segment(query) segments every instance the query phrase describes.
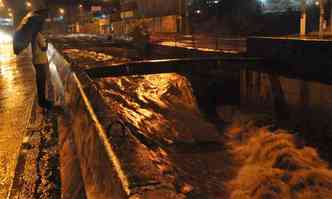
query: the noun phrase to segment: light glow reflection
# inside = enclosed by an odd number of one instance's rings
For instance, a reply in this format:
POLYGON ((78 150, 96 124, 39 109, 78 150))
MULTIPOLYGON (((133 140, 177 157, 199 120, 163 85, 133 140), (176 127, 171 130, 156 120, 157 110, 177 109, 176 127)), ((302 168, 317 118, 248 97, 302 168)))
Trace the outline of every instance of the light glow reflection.
POLYGON ((0 33, 0 43, 11 43, 12 41, 13 40, 11 35, 7 33, 1 32, 0 33))

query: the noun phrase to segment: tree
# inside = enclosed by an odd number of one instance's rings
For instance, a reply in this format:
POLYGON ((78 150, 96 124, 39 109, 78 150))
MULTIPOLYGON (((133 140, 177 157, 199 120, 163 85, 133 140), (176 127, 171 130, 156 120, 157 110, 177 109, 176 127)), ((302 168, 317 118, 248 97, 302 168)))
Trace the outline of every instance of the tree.
POLYGON ((266 6, 266 11, 271 12, 284 12, 290 10, 298 10, 300 8, 301 0, 267 0, 265 4, 266 6))
POLYGON ((258 18, 261 14, 261 4, 256 0, 230 0, 226 1, 223 1, 223 3, 219 9, 221 14, 220 16, 222 20, 230 21, 230 26, 233 34, 237 34, 248 33, 254 31, 254 30, 257 25, 257 20, 258 18))
MULTIPOLYGON (((260 16, 262 12, 261 8, 261 4, 259 0, 193 0, 190 8, 191 12, 195 17, 195 11, 200 10, 200 17, 205 19, 201 20, 204 22, 203 26, 210 24, 210 31, 217 31, 216 29, 218 28, 225 33, 226 32, 230 34, 238 34, 251 32, 257 25, 256 21, 258 16, 260 16), (211 24, 213 22, 217 23, 219 24, 211 24)), ((202 28, 202 26, 199 27, 202 28)))

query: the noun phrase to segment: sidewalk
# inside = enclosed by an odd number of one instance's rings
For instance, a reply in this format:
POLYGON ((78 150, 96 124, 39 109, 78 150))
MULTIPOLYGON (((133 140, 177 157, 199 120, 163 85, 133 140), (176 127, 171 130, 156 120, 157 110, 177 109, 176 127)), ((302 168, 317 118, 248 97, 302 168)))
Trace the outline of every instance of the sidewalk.
POLYGON ((0 44, 0 169, 0 198, 6 198, 12 183, 19 151, 28 122, 30 116, 35 89, 34 74, 29 54, 23 54, 17 57, 12 54, 12 44, 0 44))
POLYGON ((60 168, 58 146, 58 126, 57 122, 58 118, 57 115, 51 112, 44 112, 39 108, 35 100, 33 105, 29 128, 25 131, 23 141, 21 146, 14 178, 13 183, 8 199, 37 199, 61 198, 61 191, 60 168))

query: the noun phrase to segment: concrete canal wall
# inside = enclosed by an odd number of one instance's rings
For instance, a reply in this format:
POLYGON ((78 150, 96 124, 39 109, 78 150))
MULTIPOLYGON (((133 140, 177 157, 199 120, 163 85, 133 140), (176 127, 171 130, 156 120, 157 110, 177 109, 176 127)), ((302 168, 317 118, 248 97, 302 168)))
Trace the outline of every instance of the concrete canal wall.
POLYGON ((70 65, 54 47, 50 46, 48 52, 50 62, 52 85, 53 83, 57 103, 65 107, 65 114, 60 120, 60 155, 63 198, 81 198, 84 196, 88 198, 135 198, 139 197, 148 198, 173 198, 177 196, 175 189, 172 184, 166 183, 156 167, 146 155, 149 149, 132 136, 125 131, 129 131, 121 125, 121 121, 117 117, 111 110, 107 109, 95 86, 85 73, 79 71, 73 72, 70 65))
POLYGON ((277 111, 278 107, 275 106, 275 98, 278 94, 284 103, 284 107, 290 116, 283 119, 293 122, 295 126, 302 126, 302 129, 310 130, 316 133, 331 131, 332 127, 330 122, 332 118, 332 86, 331 82, 332 72, 332 66, 330 58, 332 54, 332 40, 326 40, 305 39, 289 38, 275 38, 256 37, 248 39, 248 56, 263 57, 269 63, 274 63, 274 69, 280 68, 291 75, 287 77, 276 74, 269 74, 247 70, 241 70, 241 94, 242 104, 248 104, 253 105, 258 108, 277 111), (304 78, 292 77, 292 73, 300 74, 304 78), (281 93, 277 93, 278 87, 281 88, 281 93), (275 81, 270 80, 274 75, 275 81))

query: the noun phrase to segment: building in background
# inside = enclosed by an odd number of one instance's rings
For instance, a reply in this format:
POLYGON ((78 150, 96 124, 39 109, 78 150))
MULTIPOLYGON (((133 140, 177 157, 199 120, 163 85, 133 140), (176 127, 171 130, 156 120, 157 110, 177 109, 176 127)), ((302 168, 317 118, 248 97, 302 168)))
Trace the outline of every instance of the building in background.
POLYGON ((13 14, 11 9, 7 7, 3 1, 1 0, 0 1, 0 29, 3 30, 8 30, 12 29, 14 24, 13 19, 13 14))
POLYGON ((317 32, 320 34, 326 33, 330 34, 332 31, 332 0, 260 0, 262 4, 264 9, 263 9, 265 13, 277 13, 293 11, 294 12, 301 12, 300 22, 301 26, 300 31, 300 35, 304 35, 308 32, 317 32))
POLYGON ((113 7, 112 2, 108 2, 94 3, 93 2, 89 4, 70 3, 58 4, 51 6, 50 12, 50 16, 48 22, 48 28, 50 32, 55 33, 85 33, 104 34, 108 34, 111 29, 110 22, 110 18, 112 14, 111 9, 113 7))
MULTIPOLYGON (((185 15, 185 2, 190 0, 102 0, 78 1, 72 0, 31 0, 31 8, 34 8, 39 5, 46 5, 50 10, 50 16, 48 20, 47 19, 49 31, 57 33, 64 32, 83 32, 107 34, 111 32, 120 33, 127 33, 131 31, 133 27, 142 24, 152 32, 162 32, 171 33, 183 31, 183 19, 185 15)), ((11 6, 15 8, 15 21, 19 21, 26 14, 27 10, 26 5, 22 5, 22 0, 2 0, 5 1, 10 2, 11 6)))
POLYGON ((292 11, 298 10, 300 9, 301 1, 302 0, 260 0, 260 1, 263 6, 263 11, 267 13, 272 12, 286 12, 290 10, 294 10, 292 11))
POLYGON ((120 3, 120 17, 116 20, 111 19, 111 23, 114 29, 114 33, 126 33, 130 32, 133 28, 139 25, 143 25, 151 32, 173 33, 177 32, 181 32, 183 29, 183 17, 185 12, 184 5, 185 0, 170 0, 166 1, 162 0, 121 0, 120 3))

